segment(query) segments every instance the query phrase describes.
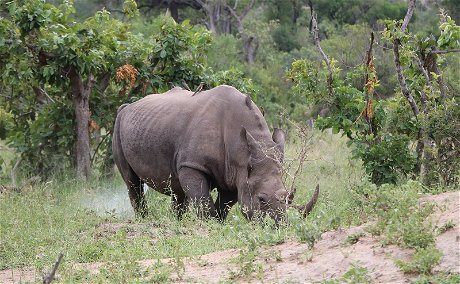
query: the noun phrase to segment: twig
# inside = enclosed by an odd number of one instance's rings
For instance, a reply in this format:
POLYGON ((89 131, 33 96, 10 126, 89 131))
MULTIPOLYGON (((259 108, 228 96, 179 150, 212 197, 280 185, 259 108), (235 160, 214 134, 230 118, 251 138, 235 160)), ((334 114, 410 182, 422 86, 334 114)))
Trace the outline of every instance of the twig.
POLYGON ((416 5, 416 0, 410 0, 408 5, 408 9, 404 19, 403 23, 401 27, 401 32, 405 32, 406 29, 409 23, 416 5))
MULTIPOLYGON (((423 64, 422 60, 418 57, 416 57, 417 62, 426 80, 430 90, 430 94, 433 98, 434 94, 433 93, 433 88, 431 80, 427 70, 426 69, 423 64)), ((421 97, 422 111, 425 112, 427 111, 427 98, 424 91, 422 89, 421 93, 421 97)))
POLYGON ((93 165, 93 163, 97 154, 98 150, 101 145, 105 140, 105 139, 111 135, 111 132, 107 133, 99 143, 96 148, 92 158, 91 159, 91 165, 93 165))
POLYGON ((433 50, 429 52, 432 54, 443 54, 455 52, 460 52, 460 49, 452 49, 448 50, 433 50))
POLYGON ((319 31, 317 20, 317 16, 313 9, 313 7, 311 1, 309 3, 311 14, 311 32, 313 36, 313 39, 321 55, 327 66, 328 70, 328 74, 327 87, 330 95, 333 96, 335 95, 333 87, 333 73, 330 61, 329 59, 323 50, 320 44, 319 31))
POLYGON ((54 279, 56 271, 63 257, 63 255, 64 254, 60 253, 57 261, 54 266, 52 270, 47 276, 43 277, 43 284, 47 284, 51 283, 54 279))
POLYGON ((19 158, 16 162, 12 170, 11 171, 11 176, 12 184, 14 188, 17 188, 17 180, 16 175, 17 169, 22 160, 22 158, 19 158))
MULTIPOLYGON (((400 87, 403 94, 406 97, 416 118, 419 114, 419 109, 412 95, 407 86, 403 73, 400 60, 399 46, 401 45, 400 39, 396 37, 393 41, 393 45, 394 59, 397 75, 400 87)), ((410 0, 407 12, 403 23, 401 27, 401 32, 405 31, 415 8, 415 0, 410 0)))

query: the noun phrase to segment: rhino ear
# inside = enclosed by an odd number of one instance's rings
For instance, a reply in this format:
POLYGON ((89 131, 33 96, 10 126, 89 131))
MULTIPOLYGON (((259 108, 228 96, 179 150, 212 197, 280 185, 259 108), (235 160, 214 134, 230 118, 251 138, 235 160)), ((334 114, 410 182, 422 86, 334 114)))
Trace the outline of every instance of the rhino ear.
POLYGON ((249 168, 250 166, 251 168, 255 161, 259 160, 263 157, 263 153, 260 145, 248 131, 243 127, 242 132, 241 130, 241 135, 243 139, 247 143, 249 152, 249 168))
POLYGON ((284 159, 284 155, 285 137, 285 133, 282 129, 278 128, 274 128, 273 134, 272 137, 273 141, 277 144, 278 149, 280 152, 281 157, 281 161, 285 160, 284 159))

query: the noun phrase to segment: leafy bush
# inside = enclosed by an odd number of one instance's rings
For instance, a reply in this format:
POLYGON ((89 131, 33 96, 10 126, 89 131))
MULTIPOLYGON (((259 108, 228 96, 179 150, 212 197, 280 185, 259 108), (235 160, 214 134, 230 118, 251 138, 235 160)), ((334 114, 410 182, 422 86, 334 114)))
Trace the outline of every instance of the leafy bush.
POLYGON ((415 159, 409 148, 410 139, 404 135, 385 135, 376 144, 367 145, 363 143, 357 144, 353 152, 355 158, 360 158, 363 162, 363 166, 373 182, 378 185, 386 183, 397 183, 399 176, 405 176, 411 173, 414 169, 415 159))
MULTIPOLYGON (((80 22, 74 20, 75 10, 71 1, 57 7, 42 0, 28 0, 17 2, 10 2, 0 7, 7 17, 0 20, 0 48, 1 104, 10 113, 14 122, 11 126, 8 141, 22 156, 27 170, 46 176, 53 173, 53 169, 73 165, 76 157, 77 126, 74 108, 75 89, 69 81, 69 70, 75 70, 83 85, 91 81, 89 100, 89 124, 97 133, 90 142, 93 150, 103 154, 101 161, 95 162, 106 166, 111 157, 110 146, 110 137, 118 106, 138 99, 149 93, 169 90, 173 84, 179 86, 185 81, 192 88, 196 88, 203 79, 206 66, 205 55, 211 39, 209 32, 201 27, 193 27, 186 21, 180 24, 167 17, 161 17, 152 23, 157 31, 151 38, 130 32, 130 23, 117 20, 106 10, 98 11, 92 16, 80 22)), ((137 10, 132 0, 126 0, 124 9, 128 18, 135 16, 137 10)), ((85 153, 84 157, 91 155, 94 162, 97 153, 85 153)), ((85 127, 87 121, 80 123, 85 127)))
POLYGON ((440 250, 433 246, 428 246, 430 247, 420 249, 416 252, 412 260, 407 262, 400 260, 396 260, 396 265, 405 273, 418 273, 426 275, 431 273, 433 268, 441 261, 442 254, 440 250))
POLYGON ((434 208, 432 204, 419 205, 418 201, 419 193, 421 189, 421 185, 415 181, 410 181, 401 186, 383 185, 376 191, 369 193, 369 200, 368 209, 374 211, 377 216, 377 220, 376 224, 369 227, 368 229, 371 233, 379 235, 384 235, 387 243, 391 243, 411 248, 426 248, 434 244, 435 236, 435 230, 427 217, 433 212, 434 208))
POLYGON ((460 171, 460 105, 454 98, 437 107, 423 118, 423 124, 428 136, 433 140, 437 147, 436 152, 432 153, 435 157, 434 159, 426 161, 433 169, 429 174, 431 175, 426 178, 430 184, 431 183, 440 181, 443 185, 451 185, 460 183, 460 171))

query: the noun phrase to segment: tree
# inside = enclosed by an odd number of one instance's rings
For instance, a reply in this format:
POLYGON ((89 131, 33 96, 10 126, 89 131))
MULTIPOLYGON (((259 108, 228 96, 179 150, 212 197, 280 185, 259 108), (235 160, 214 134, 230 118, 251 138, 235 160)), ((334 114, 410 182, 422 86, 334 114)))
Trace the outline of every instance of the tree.
POLYGON ((394 60, 401 91, 391 98, 385 99, 375 98, 374 91, 379 82, 377 78, 379 62, 373 56, 374 35, 372 33, 365 63, 345 71, 346 75, 338 68, 335 59, 328 57, 321 47, 315 13, 312 13, 312 28, 313 38, 322 59, 321 67, 309 60, 296 60, 287 74, 294 84, 293 93, 303 97, 312 104, 324 104, 329 106, 329 114, 317 120, 315 126, 322 130, 332 128, 333 133, 341 132, 350 139, 348 145, 354 145, 353 156, 362 160, 364 167, 372 182, 377 184, 397 182, 399 176, 413 175, 432 178, 432 182, 440 182, 447 185, 456 182, 460 165, 457 161, 460 154, 458 125, 455 121, 460 121, 458 100, 455 92, 448 92, 443 83, 442 67, 437 59, 439 55, 452 54, 459 51, 460 28, 446 15, 441 16, 439 36, 431 35, 426 38, 409 33, 407 27, 415 7, 415 1, 411 0, 404 20, 387 20, 383 37, 393 44, 394 60), (352 85, 354 78, 363 78, 361 87, 352 85), (423 152, 425 144, 435 144, 427 151, 423 152), (414 143, 418 144, 415 151, 409 146, 414 143), (437 143, 426 143, 433 141, 437 143))
MULTIPOLYGON (((82 22, 78 22, 73 19, 74 7, 67 2, 57 7, 47 3, 43 0, 26 0, 6 3, 1 7, 3 11, 7 11, 7 18, 0 20, 0 62, 0 73, 2 77, 2 96, 9 98, 3 101, 12 113, 16 124, 10 138, 13 144, 32 164, 36 162, 39 169, 49 172, 50 168, 40 166, 57 154, 61 157, 74 156, 78 177, 87 178, 91 172, 91 150, 88 126, 97 122, 110 134, 117 107, 124 101, 130 101, 152 90, 159 91, 168 89, 171 84, 180 84, 185 79, 192 87, 202 82, 200 77, 204 70, 202 49, 209 43, 209 35, 201 29, 192 29, 187 22, 179 25, 172 20, 161 19, 161 33, 155 38, 146 38, 142 35, 130 33, 128 23, 124 23, 111 17, 109 12, 102 10, 82 22), (133 71, 125 76, 123 70, 133 71)), ((136 14, 137 10, 134 0, 125 1, 124 10, 128 16, 136 14)))

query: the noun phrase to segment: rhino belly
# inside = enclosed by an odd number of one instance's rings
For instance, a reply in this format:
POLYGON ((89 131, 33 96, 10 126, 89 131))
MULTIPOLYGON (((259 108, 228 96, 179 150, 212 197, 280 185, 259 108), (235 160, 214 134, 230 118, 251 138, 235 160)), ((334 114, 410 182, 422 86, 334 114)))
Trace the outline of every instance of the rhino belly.
MULTIPOLYGON (((175 129, 165 127, 157 121, 155 117, 145 118, 137 121, 129 117, 121 123, 120 136, 123 153, 128 163, 133 170, 142 180, 146 181, 149 186, 161 191, 160 189, 166 187, 171 176, 175 176, 175 163, 174 159, 176 150, 175 141, 177 137, 175 129)), ((163 116, 162 121, 165 121, 163 116)))

